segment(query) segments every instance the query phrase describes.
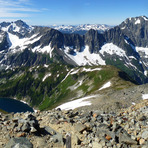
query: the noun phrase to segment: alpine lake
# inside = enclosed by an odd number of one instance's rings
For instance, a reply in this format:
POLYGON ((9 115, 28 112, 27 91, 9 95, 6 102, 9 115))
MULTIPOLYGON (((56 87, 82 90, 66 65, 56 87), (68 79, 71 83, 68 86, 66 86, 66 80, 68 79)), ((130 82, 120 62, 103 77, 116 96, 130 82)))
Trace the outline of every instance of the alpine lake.
POLYGON ((1 109, 9 113, 14 112, 14 113, 21 112, 25 112, 29 111, 30 112, 34 112, 33 108, 30 107, 30 106, 25 103, 18 100, 13 99, 9 98, 0 98, 0 109, 1 109))

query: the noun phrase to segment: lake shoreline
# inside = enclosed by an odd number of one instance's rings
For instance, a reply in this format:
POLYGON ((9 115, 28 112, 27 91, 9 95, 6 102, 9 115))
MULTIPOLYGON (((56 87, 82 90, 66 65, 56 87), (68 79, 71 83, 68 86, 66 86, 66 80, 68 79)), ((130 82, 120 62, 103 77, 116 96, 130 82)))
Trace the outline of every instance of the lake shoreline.
POLYGON ((9 113, 14 112, 28 112, 26 111, 32 112, 36 112, 36 110, 30 106, 28 105, 30 104, 25 101, 15 99, 17 98, 7 97, 0 97, 0 109, 1 109, 9 113))

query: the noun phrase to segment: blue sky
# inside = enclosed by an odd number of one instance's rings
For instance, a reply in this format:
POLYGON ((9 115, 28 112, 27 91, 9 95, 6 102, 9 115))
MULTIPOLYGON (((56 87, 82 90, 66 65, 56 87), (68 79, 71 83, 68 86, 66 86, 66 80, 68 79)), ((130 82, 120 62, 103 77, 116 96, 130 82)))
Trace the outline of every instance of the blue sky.
POLYGON ((100 24, 117 25, 119 24, 127 18, 130 17, 134 17, 144 15, 148 17, 148 0, 0 0, 0 22, 5 21, 12 21, 16 20, 21 19, 27 22, 28 24, 33 25, 41 25, 64 24, 73 24, 71 25, 80 24, 100 24))

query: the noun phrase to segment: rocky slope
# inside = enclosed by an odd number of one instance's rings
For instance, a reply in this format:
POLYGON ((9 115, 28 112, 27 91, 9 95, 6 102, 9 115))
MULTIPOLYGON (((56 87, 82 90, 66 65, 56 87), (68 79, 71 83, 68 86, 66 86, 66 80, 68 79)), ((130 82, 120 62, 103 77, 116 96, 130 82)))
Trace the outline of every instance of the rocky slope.
POLYGON ((71 142, 72 148, 124 148, 122 147, 131 148, 147 148, 148 144, 148 101, 144 100, 138 104, 132 106, 126 109, 123 109, 117 112, 108 112, 108 113, 98 110, 87 110, 87 112, 82 108, 78 112, 77 110, 61 111, 60 109, 41 112, 31 113, 25 112, 27 113, 7 114, 0 114, 0 147, 8 148, 15 147, 39 148, 42 147, 46 148, 50 147, 59 148, 64 148, 69 140, 68 135, 71 135, 71 142))

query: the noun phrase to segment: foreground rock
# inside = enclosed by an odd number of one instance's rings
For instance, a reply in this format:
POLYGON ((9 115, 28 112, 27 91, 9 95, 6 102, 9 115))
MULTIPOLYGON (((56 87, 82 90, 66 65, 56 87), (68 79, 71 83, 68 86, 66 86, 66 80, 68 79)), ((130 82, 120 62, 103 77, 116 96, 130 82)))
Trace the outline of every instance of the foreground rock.
POLYGON ((44 147, 45 148, 53 147, 56 148, 62 148, 66 147, 66 134, 71 135, 72 148, 132 148, 148 148, 148 100, 144 100, 140 104, 134 105, 127 109, 122 110, 117 113, 106 113, 98 110, 92 111, 76 110, 62 111, 60 109, 41 112, 31 113, 28 112, 24 113, 10 114, 6 115, 0 114, 0 147, 4 147, 7 148, 11 147, 40 148, 44 147))

